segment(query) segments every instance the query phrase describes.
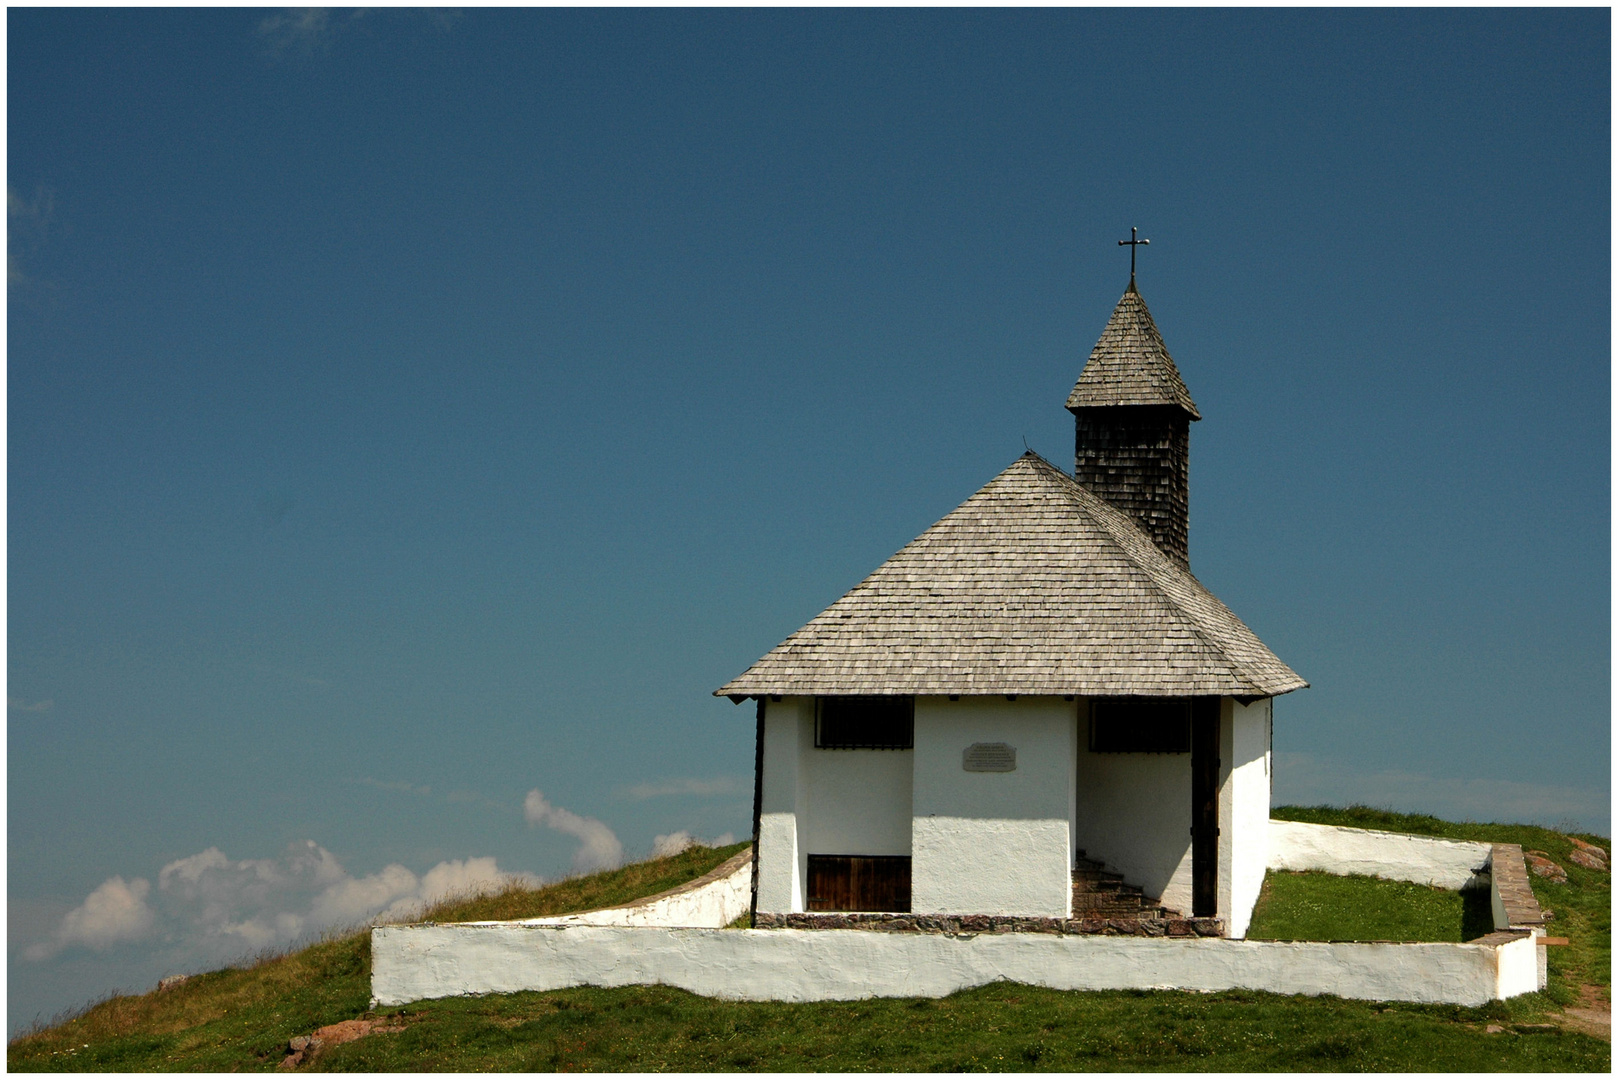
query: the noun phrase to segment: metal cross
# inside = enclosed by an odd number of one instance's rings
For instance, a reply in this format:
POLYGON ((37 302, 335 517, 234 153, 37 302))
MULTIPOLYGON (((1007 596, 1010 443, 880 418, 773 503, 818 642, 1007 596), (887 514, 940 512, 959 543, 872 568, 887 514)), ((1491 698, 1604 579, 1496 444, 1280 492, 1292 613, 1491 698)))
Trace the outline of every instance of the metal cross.
POLYGON ((1131 271, 1130 286, 1134 288, 1135 274, 1135 266, 1136 248, 1141 245, 1149 245, 1149 239, 1136 239, 1137 227, 1131 227, 1131 239, 1118 241, 1119 246, 1131 246, 1131 271))

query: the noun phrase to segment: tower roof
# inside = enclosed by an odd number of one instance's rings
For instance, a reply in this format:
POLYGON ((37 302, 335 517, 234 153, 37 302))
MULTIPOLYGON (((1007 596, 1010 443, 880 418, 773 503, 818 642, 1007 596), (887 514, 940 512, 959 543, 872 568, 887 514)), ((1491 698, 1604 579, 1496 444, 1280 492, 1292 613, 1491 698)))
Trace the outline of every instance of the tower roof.
POLYGON ((1069 410, 1086 407, 1133 405, 1168 405, 1182 407, 1194 420, 1201 417, 1134 282, 1123 294, 1081 373, 1066 405, 1069 410))
POLYGON ((1182 566, 1164 554, 1133 520, 1030 451, 716 694, 969 694, 1198 695, 1271 696, 1307 686, 1182 566))

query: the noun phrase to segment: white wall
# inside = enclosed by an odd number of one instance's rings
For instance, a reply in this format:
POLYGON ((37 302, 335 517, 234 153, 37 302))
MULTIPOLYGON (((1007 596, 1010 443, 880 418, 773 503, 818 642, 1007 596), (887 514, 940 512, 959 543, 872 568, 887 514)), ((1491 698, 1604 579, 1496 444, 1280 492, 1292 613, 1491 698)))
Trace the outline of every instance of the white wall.
POLYGON ((957 701, 925 696, 916 701, 912 839, 912 910, 919 913, 995 914, 1066 917, 1071 913, 1071 841, 1069 829, 1076 750, 1076 704, 1052 697, 1024 697, 1012 702, 1002 697, 964 697, 957 701), (963 751, 976 742, 1006 742, 1017 750, 1016 771, 1003 773, 967 773, 962 766, 963 751))
POLYGON ((1452 890, 1482 884, 1480 872, 1489 865, 1492 845, 1378 831, 1287 821, 1270 821, 1268 828, 1270 841, 1269 868, 1283 870, 1316 870, 1339 874, 1358 874, 1428 884, 1452 890))
POLYGON ((799 811, 807 806, 807 790, 799 765, 805 726, 812 744, 812 699, 789 698, 765 704, 765 728, 758 870, 758 909, 767 912, 794 912, 803 910, 803 853, 799 841, 799 811))
POLYGON ((1240 987, 1286 994, 1333 994, 1348 998, 1480 1005, 1492 999, 1531 992, 1537 988, 1534 940, 1528 936, 1500 945, 1276 942, 1032 934, 949 935, 839 931, 668 929, 629 927, 544 928, 515 924, 380 926, 372 931, 373 1004, 390 1007, 425 998, 582 986, 668 985, 722 999, 796 1001, 847 1000, 875 997, 937 997, 1000 980, 1067 990, 1178 988, 1215 991, 1240 987))
POLYGON ((809 854, 876 855, 911 855, 911 791, 914 751, 824 750, 814 748, 814 698, 790 697, 765 703, 764 779, 760 821, 758 910, 768 912, 803 912, 809 854))
POLYGON ((813 748, 812 730, 800 766, 807 788, 807 818, 799 827, 804 854, 853 855, 911 855, 911 836, 913 750, 845 750, 813 748))
MULTIPOLYGON (((709 874, 678 888, 622 906, 566 915, 520 920, 521 924, 558 926, 577 925, 609 926, 724 927, 748 912, 751 899, 752 853, 750 849, 736 855, 709 874)), ((479 925, 503 925, 499 923, 480 923, 479 925)))
POLYGON ((1221 727, 1222 790, 1220 800, 1220 852, 1219 913, 1226 921, 1226 934, 1233 938, 1244 938, 1268 865, 1271 783, 1271 699, 1263 699, 1246 706, 1228 697, 1223 703, 1221 727))
POLYGON ((1190 754, 1091 753, 1088 748, 1088 703, 1081 699, 1077 713, 1077 772, 1073 821, 1073 846, 1122 875, 1127 883, 1140 886, 1146 895, 1183 914, 1191 914, 1191 779, 1190 754))

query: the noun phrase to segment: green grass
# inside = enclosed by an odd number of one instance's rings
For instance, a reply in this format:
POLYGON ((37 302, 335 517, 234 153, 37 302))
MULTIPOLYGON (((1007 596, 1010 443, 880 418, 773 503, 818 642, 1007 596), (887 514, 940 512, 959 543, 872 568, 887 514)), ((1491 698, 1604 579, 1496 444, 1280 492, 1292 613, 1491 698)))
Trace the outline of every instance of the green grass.
POLYGON ((456 922, 536 918, 612 907, 662 892, 700 877, 750 846, 747 841, 719 848, 694 846, 675 856, 632 864, 620 869, 568 879, 536 889, 517 883, 495 893, 450 899, 428 908, 418 919, 427 922, 456 922))
POLYGON ((1367 876, 1341 876, 1318 872, 1269 871, 1246 936, 1253 940, 1321 941, 1463 942, 1494 930, 1488 891, 1472 890, 1463 893, 1413 883, 1389 881, 1367 876))
MULTIPOLYGON (((348 1018, 383 1015, 405 1023, 403 1029, 324 1050, 303 1068, 358 1071, 590 1070, 685 1071, 1609 1071, 1611 1047, 1598 1039, 1543 1024, 1559 1009, 1556 994, 1535 994, 1478 1008, 1373 1003, 1246 992, 1060 992, 1001 983, 944 998, 808 1004, 718 1002, 667 987, 593 988, 430 1001, 369 1014, 369 936, 360 932, 245 968, 200 976, 168 992, 110 999, 69 1022, 12 1042, 7 1063, 12 1070, 274 1070, 290 1038, 348 1018)), ((1608 879, 1569 867, 1570 885, 1552 887, 1569 917, 1555 925, 1592 958, 1609 946, 1582 939, 1607 932, 1592 910, 1607 897, 1608 879)), ((666 887, 664 869, 625 869, 613 880, 564 882, 577 903, 618 903, 632 879, 652 893, 666 887)), ((1581 967, 1562 961, 1555 977, 1565 989, 1581 967)), ((1541 835, 1532 846, 1560 855, 1567 846, 1541 835)), ((534 910, 555 914, 562 894, 552 893, 534 910)), ((1521 828, 1438 824, 1459 830, 1521 828)), ((694 860, 718 865, 724 850, 694 860)))
POLYGON ((584 989, 447 1001, 405 1011, 416 1020, 397 1036, 374 1037, 336 1048, 318 1062, 322 1069, 366 1071, 487 1069, 507 1071, 1086 1071, 1547 1070, 1606 1071, 1610 1057, 1606 1044, 1586 1036, 1511 1027, 1514 1011, 1505 1004, 1479 1010, 1426 1006, 1397 1006, 1241 992, 1206 995, 1171 992, 1069 993, 998 983, 939 999, 892 999, 822 1004, 717 1003, 671 988, 584 989), (1483 1033, 1490 1021, 1507 1030, 1493 1036, 1483 1033))
MULTIPOLYGON (((252 964, 196 976, 167 991, 115 996, 93 1005, 77 1017, 11 1041, 6 1062, 10 1069, 51 1069, 131 1071, 170 1069, 217 1071, 275 1067, 284 1057, 288 1040, 323 1026, 365 1014, 370 998, 370 938, 368 929, 334 936, 312 946, 252 964)), ((439 921, 532 917, 593 909, 645 897, 700 877, 749 845, 742 843, 723 848, 693 847, 673 857, 644 861, 615 870, 568 879, 538 888, 513 886, 489 897, 456 898, 434 906, 424 914, 439 921)))
MULTIPOLYGON (((1344 808, 1283 806, 1272 809, 1272 818, 1485 842, 1519 844, 1526 850, 1543 850, 1567 871, 1568 881, 1563 885, 1530 875, 1531 886, 1542 907, 1554 912, 1554 921, 1547 926, 1548 934, 1568 937, 1570 946, 1548 949, 1549 997, 1565 1005, 1575 1003, 1579 984, 1595 986, 1610 994, 1611 910, 1611 872, 1590 870, 1576 865, 1568 857, 1573 847, 1568 835, 1537 826, 1491 823, 1454 823, 1426 815, 1403 814, 1362 806, 1344 808)), ((1602 847, 1612 854, 1611 839, 1577 832, 1578 838, 1602 847)))

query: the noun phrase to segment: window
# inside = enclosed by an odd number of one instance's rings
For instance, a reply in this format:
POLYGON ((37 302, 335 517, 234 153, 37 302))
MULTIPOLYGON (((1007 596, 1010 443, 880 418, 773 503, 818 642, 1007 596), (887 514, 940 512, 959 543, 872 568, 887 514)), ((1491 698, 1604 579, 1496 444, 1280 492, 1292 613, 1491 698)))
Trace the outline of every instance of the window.
POLYGON ((1099 753, 1190 753, 1190 698, 1096 698, 1091 704, 1089 750, 1099 753))
POLYGON ((816 709, 815 747, 827 749, 912 749, 914 744, 914 698, 907 696, 840 696, 818 698, 816 709))

